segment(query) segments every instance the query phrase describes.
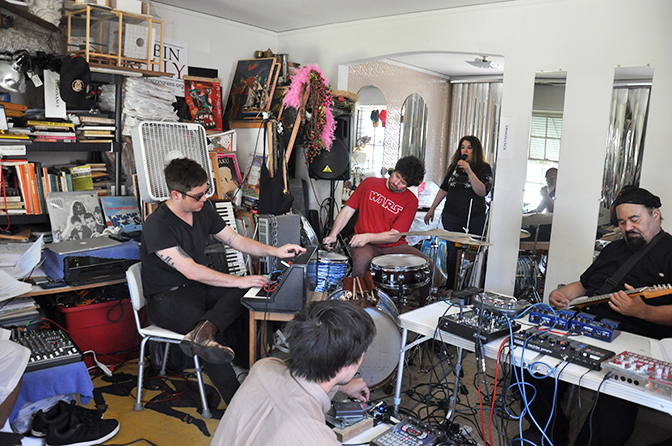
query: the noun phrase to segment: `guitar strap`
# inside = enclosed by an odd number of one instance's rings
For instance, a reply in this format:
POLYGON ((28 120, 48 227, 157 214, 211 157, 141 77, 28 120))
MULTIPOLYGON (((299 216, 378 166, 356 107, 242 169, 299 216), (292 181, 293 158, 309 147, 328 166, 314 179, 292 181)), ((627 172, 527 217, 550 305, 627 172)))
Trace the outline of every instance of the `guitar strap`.
POLYGON ((664 232, 662 229, 648 244, 645 248, 632 254, 611 277, 609 277, 601 287, 594 295, 603 295, 609 293, 618 285, 620 281, 645 254, 662 238, 664 232))

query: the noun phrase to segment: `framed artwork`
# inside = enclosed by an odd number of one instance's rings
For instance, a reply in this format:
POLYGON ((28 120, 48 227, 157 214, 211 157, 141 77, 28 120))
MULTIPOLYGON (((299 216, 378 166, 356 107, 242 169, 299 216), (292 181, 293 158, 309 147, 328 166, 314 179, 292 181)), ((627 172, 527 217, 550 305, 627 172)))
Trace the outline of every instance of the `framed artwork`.
POLYGON ((80 192, 53 192, 48 195, 47 204, 49 211, 49 217, 52 229, 53 241, 57 243, 70 240, 86 239, 107 234, 105 222, 98 197, 95 191, 82 191, 80 192))
POLYGON ((136 197, 132 196, 104 196, 100 198, 107 227, 120 227, 126 232, 132 232, 142 230, 142 222, 138 206, 136 197))
POLYGON ((218 78, 204 78, 189 76, 184 76, 185 92, 185 99, 189 108, 192 119, 203 126, 207 130, 222 130, 221 83, 218 78))
POLYGON ((274 69, 276 62, 276 58, 260 58, 262 59, 242 60, 238 61, 233 77, 225 109, 225 120, 229 121, 240 120, 244 119, 245 115, 251 115, 255 116, 260 112, 265 111, 270 99, 270 90, 274 69))
POLYGON ((237 148, 237 135, 235 130, 231 130, 226 132, 208 135, 207 138, 209 141, 209 150, 217 152, 235 152, 237 148))
POLYGON ((261 167, 265 162, 265 157, 261 155, 254 155, 250 163, 246 174, 247 180, 243 187, 243 196, 258 200, 259 198, 260 179, 261 173, 261 167))
POLYGON ((223 199, 231 199, 238 188, 240 188, 241 182, 241 176, 235 153, 217 153, 217 166, 218 174, 217 195, 223 199))

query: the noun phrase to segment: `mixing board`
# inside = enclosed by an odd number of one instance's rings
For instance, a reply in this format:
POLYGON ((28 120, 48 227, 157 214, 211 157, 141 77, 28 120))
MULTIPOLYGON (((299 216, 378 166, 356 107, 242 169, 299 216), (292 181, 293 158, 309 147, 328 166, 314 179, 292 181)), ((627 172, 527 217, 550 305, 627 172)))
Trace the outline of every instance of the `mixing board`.
POLYGON ((531 328, 514 334, 513 341, 516 346, 523 346, 527 349, 535 351, 595 370, 600 370, 602 362, 615 355, 615 353, 565 336, 555 334, 536 328, 531 328))
MULTIPOLYGON (((488 343, 493 340, 510 335, 509 322, 505 316, 486 310, 480 311, 478 307, 458 313, 439 318, 439 328, 443 331, 468 339, 473 339, 480 338, 483 343, 488 343)), ((511 331, 515 332, 520 329, 520 324, 512 320, 511 323, 511 331)))
POLYGON ((18 343, 30 349, 32 353, 26 368, 26 372, 77 362, 83 360, 83 355, 81 351, 64 331, 59 329, 35 330, 30 330, 22 331, 16 328, 13 328, 10 336, 10 340, 18 343))
POLYGON ((604 366, 614 371, 613 379, 634 387, 668 398, 672 398, 672 364, 664 361, 626 351, 610 359, 604 366))

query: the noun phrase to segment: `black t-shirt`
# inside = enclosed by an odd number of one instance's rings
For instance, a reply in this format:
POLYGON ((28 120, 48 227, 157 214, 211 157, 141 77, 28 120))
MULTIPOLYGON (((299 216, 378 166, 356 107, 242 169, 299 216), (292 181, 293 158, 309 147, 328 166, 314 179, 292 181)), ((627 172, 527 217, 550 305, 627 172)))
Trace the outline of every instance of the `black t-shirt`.
POLYGON ((189 283, 189 279, 160 259, 155 253, 161 250, 177 246, 181 247, 196 263, 206 264, 205 250, 209 234, 216 234, 225 228, 226 224, 210 204, 206 203, 200 212, 193 213, 193 225, 191 226, 175 215, 164 203, 148 217, 143 227, 141 250, 143 292, 148 295, 165 292, 176 286, 181 286, 189 283))
MULTIPOLYGON (((672 236, 665 232, 662 237, 630 270, 620 281, 614 291, 623 290, 626 283, 636 288, 670 283, 672 278, 672 236)), ((602 286, 632 254, 625 241, 621 239, 610 243, 602 251, 596 260, 580 277, 580 282, 587 291, 586 295, 590 296, 596 293, 602 286)), ((672 337, 672 327, 665 326, 649 322, 630 316, 623 315, 611 309, 607 302, 594 307, 588 312, 620 322, 620 329, 632 333, 658 339, 672 337)), ((672 295, 664 295, 656 298, 646 299, 645 303, 655 306, 672 304, 672 295)))
MULTIPOLYGON (((466 220, 469 215, 469 210, 471 201, 473 198, 472 211, 471 209, 472 217, 482 216, 485 212, 485 198, 478 195, 474 192, 471 183, 467 174, 461 169, 456 168, 452 171, 449 171, 440 187, 444 191, 448 192, 442 215, 452 215, 462 218, 466 220)), ((479 171, 473 170, 478 178, 486 187, 486 195, 492 190, 492 171, 489 164, 483 164, 479 171)))

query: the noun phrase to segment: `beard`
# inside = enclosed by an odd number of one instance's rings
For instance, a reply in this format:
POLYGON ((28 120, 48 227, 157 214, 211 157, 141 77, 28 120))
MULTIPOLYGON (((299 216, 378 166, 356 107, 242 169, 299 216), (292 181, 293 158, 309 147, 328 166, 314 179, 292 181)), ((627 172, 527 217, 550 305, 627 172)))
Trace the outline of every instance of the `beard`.
POLYGON ((631 251, 637 251, 645 247, 647 243, 643 236, 639 232, 629 231, 631 232, 626 232, 625 237, 626 242, 631 251))

